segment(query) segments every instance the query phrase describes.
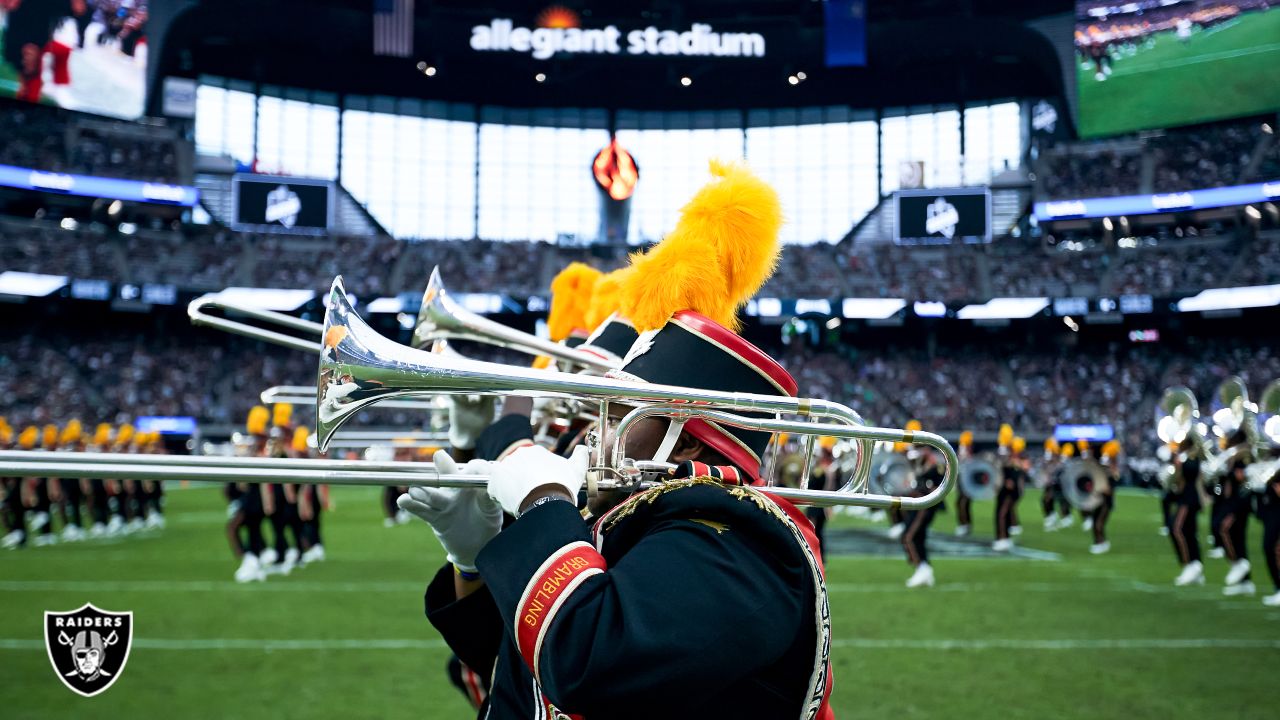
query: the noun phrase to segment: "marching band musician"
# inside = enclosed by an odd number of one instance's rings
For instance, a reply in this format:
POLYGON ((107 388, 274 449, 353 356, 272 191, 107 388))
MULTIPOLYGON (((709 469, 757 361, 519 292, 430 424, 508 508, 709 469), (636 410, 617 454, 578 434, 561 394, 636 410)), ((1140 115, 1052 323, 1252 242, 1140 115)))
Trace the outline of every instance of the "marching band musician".
MULTIPOLYGON (((301 525, 297 510, 297 485, 292 483, 272 483, 260 485, 263 512, 270 521, 273 532, 273 546, 265 548, 260 557, 261 566, 269 573, 289 574, 299 562, 302 538, 301 525), (292 534, 292 546, 289 541, 292 534)), ((291 436, 292 405, 287 403, 275 403, 272 408, 272 425, 262 456, 270 458, 287 458, 288 448, 285 438, 291 436)))
MULTIPOLYGON (((56 481, 60 498, 57 504, 58 513, 62 524, 60 539, 64 542, 72 542, 84 539, 86 534, 82 527, 83 521, 81 506, 83 498, 80 481, 68 479, 56 481)), ((58 443, 60 451, 71 452, 83 450, 82 425, 78 419, 71 419, 62 429, 58 443)))
POLYGON ((1106 488, 1099 490, 1103 501, 1092 513, 1092 524, 1093 542, 1089 549, 1089 553, 1097 555, 1109 552, 1111 546, 1106 534, 1106 525, 1114 509, 1114 497, 1115 489, 1120 480, 1120 458, 1121 446, 1119 440, 1113 439, 1103 445, 1100 452, 1101 462, 1108 475, 1109 482, 1106 488))
MULTIPOLYGON (((1050 518, 1046 517, 1046 530, 1051 531, 1068 528, 1074 524, 1074 519, 1071 506, 1061 486, 1061 476, 1053 478, 1054 489, 1053 501, 1057 506, 1057 514, 1050 523, 1050 518)), ((1076 455, 1076 444, 1069 441, 1061 444, 1060 449, 1060 460, 1065 462, 1076 455)))
MULTIPOLYGON (((89 533, 90 538, 99 538, 108 534, 112 518, 111 499, 106 480, 99 478, 87 480, 87 495, 89 499, 91 522, 89 533)), ((113 445, 112 425, 106 423, 100 423, 96 428, 89 450, 96 452, 109 452, 113 445)), ((122 520, 116 524, 122 526, 122 520)))
POLYGON ((1000 430, 1001 480, 996 499, 995 527, 996 539, 992 545, 992 549, 998 552, 1006 552, 1014 548, 1010 530, 1014 526, 1016 505, 1023 493, 1027 474, 1022 462, 1022 455, 1025 448, 1025 439, 1012 435, 1012 427, 1003 424, 1000 430))
MULTIPOLYGON (((259 487, 244 483, 229 483, 226 488, 227 498, 229 502, 227 532, 233 553, 241 562, 234 575, 236 582, 243 583, 265 580, 266 574, 260 558, 266 547, 262 532, 262 524, 265 518, 263 511, 262 496, 259 487)), ((245 450, 250 457, 261 457, 265 451, 267 442, 267 424, 270 418, 270 410, 260 405, 252 407, 247 418, 246 427, 249 443, 245 450)))
MULTIPOLYGON (((0 477, 0 518, 6 531, 0 542, 0 548, 13 549, 24 546, 26 541, 25 512, 22 502, 21 478, 13 477, 0 477)), ((0 449, 11 449, 14 444, 14 431, 5 418, 0 417, 0 449)))
MULTIPOLYGON (((887 532, 887 537, 894 540, 901 540, 903 535, 907 528, 907 523, 904 511, 899 507, 892 507, 887 512, 890 523, 890 527, 887 532)), ((909 432, 917 432, 923 429, 919 420, 911 419, 906 424, 905 429, 909 432)), ((894 443, 894 451, 905 454, 909 447, 904 443, 894 443)))
POLYGON ((1197 584, 1203 585, 1205 580, 1197 533, 1197 517, 1201 509, 1201 503, 1199 486, 1201 461, 1195 442, 1188 437, 1179 446, 1179 451, 1173 455, 1174 471, 1173 488, 1177 499, 1169 530, 1170 537, 1183 570, 1174 581, 1177 586, 1197 584))
POLYGON ((1262 598, 1263 605, 1270 607, 1280 607, 1280 471, 1273 474, 1265 483, 1262 490, 1256 494, 1257 511, 1259 518, 1263 524, 1263 534, 1262 549, 1275 592, 1262 598))
MULTIPOLYGON (((407 495, 446 549, 450 561, 428 586, 425 602, 428 617, 465 664, 493 681, 481 715, 488 718, 564 717, 566 712, 598 717, 832 717, 827 701, 829 624, 820 559, 811 527, 798 509, 755 491, 768 433, 719 426, 703 421, 650 417, 637 422, 623 443, 628 458, 676 463, 684 476, 640 494, 599 493, 587 503, 597 521, 589 527, 575 505, 590 462, 586 446, 565 458, 526 442, 495 463, 473 460, 460 470, 489 474, 488 491, 415 488, 407 495), (518 518, 502 532, 504 511, 518 518)), ((731 331, 737 310, 763 282, 776 262, 780 208, 775 191, 740 167, 713 164, 714 181, 683 209, 678 228, 647 254, 632 258, 633 273, 622 284, 622 313, 641 333, 616 376, 637 381, 729 391, 795 395, 795 383, 775 361, 731 331)), ((440 452, 435 459, 444 472, 458 469, 440 452)))
MULTIPOLYGON (((53 533, 52 509, 54 503, 61 500, 60 484, 57 479, 41 478, 31 478, 28 483, 30 500, 27 506, 33 511, 31 523, 35 536, 32 544, 37 547, 55 544, 58 538, 53 533)), ((55 451, 58 446, 59 433, 56 425, 46 424, 40 432, 41 448, 47 452, 55 451)))
POLYGON ((1060 463, 1060 454, 1062 449, 1056 439, 1050 435, 1044 442, 1044 451, 1042 472, 1045 482, 1041 498, 1041 506, 1043 518, 1043 528, 1047 533, 1056 530, 1057 516, 1054 510, 1057 497, 1060 491, 1055 470, 1060 463))
MULTIPOLYGON (((1245 468, 1248 462, 1247 453, 1241 452, 1236 454, 1221 479, 1220 488, 1221 494, 1217 499, 1217 504, 1223 507, 1218 525, 1218 546, 1223 548, 1225 557, 1231 564, 1225 579, 1223 595, 1254 595, 1257 586, 1252 582, 1247 543, 1247 523, 1252 511, 1252 499, 1245 481, 1245 468)), ((1227 439, 1227 451, 1245 446, 1249 439, 1241 427, 1227 439)))
MULTIPOLYGON (((972 517, 971 513, 972 501, 964 491, 962 484, 956 487, 957 525, 954 532, 957 537, 965 537, 971 534, 972 526, 972 517)), ((973 431, 965 430, 959 436, 958 458, 962 464, 973 457, 973 431)))
MULTIPOLYGON (((945 507, 933 506, 920 510, 910 510, 903 512, 906 528, 901 537, 902 544, 907 553, 908 561, 914 568, 914 572, 906 582, 908 588, 935 586, 935 574, 928 559, 927 542, 928 530, 937 511, 945 511, 945 507)), ((914 485, 911 495, 917 497, 926 495, 942 483, 943 474, 932 448, 912 447, 906 452, 912 464, 914 485)))
MULTIPOLYGON (((838 487, 839 479, 838 467, 834 463, 833 450, 837 439, 831 436, 821 436, 818 441, 819 450, 809 469, 809 476, 806 488, 813 490, 834 490, 838 487)), ((821 557, 825 563, 825 526, 830 512, 830 508, 811 506, 805 509, 805 514, 813 526, 814 532, 817 539, 821 557)))
MULTIPOLYGON (((299 486, 297 508, 301 529, 302 544, 305 548, 300 561, 305 564, 325 560, 325 553, 321 532, 321 516, 323 511, 330 509, 331 505, 328 485, 318 484, 304 484, 299 486)), ((308 442, 310 431, 306 426, 299 426, 294 430, 289 449, 288 457, 301 458, 311 457, 312 452, 308 442)))

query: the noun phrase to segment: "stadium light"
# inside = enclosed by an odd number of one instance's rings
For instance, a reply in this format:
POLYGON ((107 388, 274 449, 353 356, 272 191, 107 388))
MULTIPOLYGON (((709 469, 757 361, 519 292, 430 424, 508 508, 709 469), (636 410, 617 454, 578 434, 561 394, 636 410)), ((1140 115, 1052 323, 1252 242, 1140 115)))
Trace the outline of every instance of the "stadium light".
POLYGON ((983 320, 1014 319, 1023 319, 1031 317, 1043 311, 1049 304, 1049 299, 1044 297, 1031 297, 1029 298, 994 298, 986 303, 968 305, 960 309, 957 313, 958 319, 983 320))
POLYGON ((547 80, 547 76, 544 72, 539 72, 534 75, 535 82, 539 83, 543 83, 547 80))
POLYGON ((314 298, 316 293, 312 290, 292 289, 280 289, 241 287, 229 287, 215 294, 218 299, 230 305, 239 305, 259 309, 287 312, 296 310, 314 298))
POLYGON ((842 302, 842 314, 845 318, 854 319, 885 320, 905 309, 906 301, 902 299, 886 298, 845 298, 842 302))
POLYGON ((1280 285, 1266 285, 1230 288, 1220 288, 1204 290, 1196 295, 1178 301, 1175 306, 1179 312, 1200 312, 1274 306, 1280 304, 1280 285))
POLYGON ((688 87, 692 85, 692 78, 688 76, 682 76, 680 79, 680 84, 685 87, 688 87))
POLYGON ((67 285, 68 277, 17 271, 6 271, 0 274, 0 295, 35 297, 45 297, 67 285))

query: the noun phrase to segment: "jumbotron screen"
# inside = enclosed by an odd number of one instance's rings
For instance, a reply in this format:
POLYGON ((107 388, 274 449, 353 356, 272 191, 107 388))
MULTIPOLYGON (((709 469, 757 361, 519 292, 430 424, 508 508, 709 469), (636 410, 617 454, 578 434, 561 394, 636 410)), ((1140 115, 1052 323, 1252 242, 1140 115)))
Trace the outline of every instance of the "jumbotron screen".
POLYGON ((1160 127, 1175 126, 1265 112, 1280 108, 1280 11, 1280 0, 1137 0, 1133 2, 1076 2, 1075 50, 1080 135, 1099 136, 1160 127))
POLYGON ((0 0, 0 96, 36 103, 52 104, 68 109, 134 120, 143 114, 146 76, 148 0, 0 0))

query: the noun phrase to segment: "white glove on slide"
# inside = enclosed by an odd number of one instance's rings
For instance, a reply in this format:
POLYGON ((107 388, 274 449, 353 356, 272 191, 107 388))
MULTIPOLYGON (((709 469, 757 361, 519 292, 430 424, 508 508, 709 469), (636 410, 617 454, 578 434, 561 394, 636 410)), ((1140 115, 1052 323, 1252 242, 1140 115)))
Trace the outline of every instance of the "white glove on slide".
MULTIPOLYGON (((475 561, 479 552, 500 531, 503 521, 501 508, 481 488, 435 488, 414 486, 396 500, 398 506, 428 523, 448 555, 448 560, 460 570, 472 573, 476 572, 475 561)), ((451 457, 441 449, 433 457, 435 468, 442 474, 465 474, 484 475, 494 463, 474 459, 459 469, 451 457)))
POLYGON ((590 451, 587 446, 578 446, 567 460, 540 446, 526 446, 515 451, 489 468, 490 476, 487 493, 509 513, 517 515, 522 503, 536 487, 548 485, 559 485, 575 500, 584 483, 589 465, 590 451))
POLYGON ((450 395, 449 400, 449 423, 448 438, 452 448, 469 450, 474 448, 481 433, 494 422, 494 415, 496 398, 492 396, 462 395, 450 395))

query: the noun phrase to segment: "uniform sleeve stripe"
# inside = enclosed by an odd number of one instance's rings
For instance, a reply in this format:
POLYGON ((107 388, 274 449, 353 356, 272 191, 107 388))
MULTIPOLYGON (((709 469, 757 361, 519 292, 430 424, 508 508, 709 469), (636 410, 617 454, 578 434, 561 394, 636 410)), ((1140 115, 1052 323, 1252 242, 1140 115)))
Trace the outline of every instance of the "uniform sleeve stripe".
POLYGON ((590 576, 602 573, 607 566, 603 558, 589 542, 577 541, 564 546, 551 555, 536 571, 522 594, 515 618, 515 635, 521 655, 537 679, 538 649, 552 617, 568 595, 590 576))

